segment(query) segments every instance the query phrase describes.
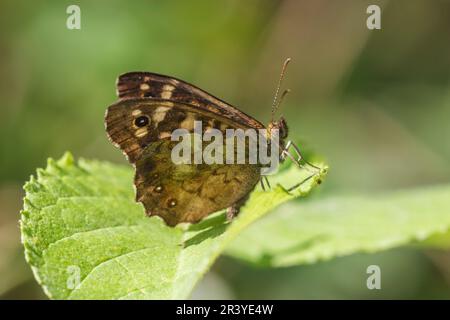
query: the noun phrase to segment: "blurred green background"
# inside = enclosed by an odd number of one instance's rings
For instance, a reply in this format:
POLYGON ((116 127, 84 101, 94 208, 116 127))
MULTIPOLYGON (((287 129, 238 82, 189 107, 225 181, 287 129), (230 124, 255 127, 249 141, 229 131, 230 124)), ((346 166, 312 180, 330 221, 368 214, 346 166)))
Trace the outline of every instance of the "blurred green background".
MULTIPOLYGON (((121 73, 129 71, 151 71, 171 75, 195 84, 265 122, 269 120, 271 103, 282 62, 287 57, 293 58, 284 85, 292 90, 279 112, 288 119, 291 137, 323 155, 332 170, 319 193, 373 192, 450 182, 450 1, 405 0, 385 1, 346 0, 284 1, 255 0, 203 1, 2 1, 0 5, 0 100, 0 298, 46 299, 25 262, 20 240, 18 221, 23 193, 21 187, 37 167, 44 167, 47 157, 59 157, 68 149, 78 156, 125 163, 124 157, 106 138, 103 122, 105 108, 115 101, 115 78, 121 73), (382 30, 368 30, 366 9, 371 3, 382 7, 382 30), (66 8, 73 3, 81 7, 81 30, 68 30, 66 8)), ((372 255, 359 254, 309 266, 277 269, 257 269, 226 257, 220 259, 194 292, 193 298, 262 298, 266 299, 339 298, 450 298, 450 255, 443 252, 402 248, 372 255), (377 263, 383 270, 382 290, 369 291, 366 287, 366 266, 377 263)))

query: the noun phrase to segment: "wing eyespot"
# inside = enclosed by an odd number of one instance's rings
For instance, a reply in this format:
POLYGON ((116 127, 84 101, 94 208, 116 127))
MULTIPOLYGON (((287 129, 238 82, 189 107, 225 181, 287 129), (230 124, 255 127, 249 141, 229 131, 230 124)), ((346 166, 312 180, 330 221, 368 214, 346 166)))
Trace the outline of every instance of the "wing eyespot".
POLYGON ((149 117, 145 115, 143 115, 136 117, 134 120, 134 125, 139 128, 141 128, 147 126, 150 122, 150 121, 149 117))
POLYGON ((169 199, 168 203, 168 207, 171 208, 175 207, 177 205, 177 201, 174 199, 169 199))

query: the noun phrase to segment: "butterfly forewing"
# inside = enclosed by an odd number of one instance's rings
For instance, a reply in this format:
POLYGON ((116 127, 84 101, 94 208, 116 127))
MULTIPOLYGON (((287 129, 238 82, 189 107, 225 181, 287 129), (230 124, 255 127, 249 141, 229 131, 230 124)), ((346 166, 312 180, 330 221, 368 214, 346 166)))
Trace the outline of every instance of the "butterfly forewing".
POLYGON ((106 130, 110 140, 126 154, 130 162, 133 163, 137 160, 149 143, 157 141, 161 139, 170 139, 171 133, 177 129, 185 129, 193 133, 194 125, 194 121, 202 121, 203 132, 210 128, 218 129, 224 132, 228 128, 248 128, 248 126, 238 123, 224 117, 212 113, 206 110, 199 109, 194 106, 165 100, 157 99, 135 98, 137 99, 130 99, 122 100, 110 106, 107 110, 105 118, 106 130), (148 122, 144 127, 135 122, 142 118, 146 118, 148 122))

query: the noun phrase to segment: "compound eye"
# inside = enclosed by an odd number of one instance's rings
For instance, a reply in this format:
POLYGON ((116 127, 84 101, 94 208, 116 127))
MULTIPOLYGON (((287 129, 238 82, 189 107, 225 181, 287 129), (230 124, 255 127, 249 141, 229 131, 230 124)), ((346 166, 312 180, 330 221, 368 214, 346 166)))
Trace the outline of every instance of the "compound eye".
POLYGON ((138 116, 134 121, 135 126, 138 127, 143 127, 148 125, 149 123, 149 118, 146 116, 138 116))

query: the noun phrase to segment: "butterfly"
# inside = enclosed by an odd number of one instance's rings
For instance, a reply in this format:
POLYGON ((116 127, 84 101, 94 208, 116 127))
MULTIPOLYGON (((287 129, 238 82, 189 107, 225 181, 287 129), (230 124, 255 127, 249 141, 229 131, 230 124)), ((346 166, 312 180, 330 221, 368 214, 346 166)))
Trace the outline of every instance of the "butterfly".
MULTIPOLYGON (((201 121, 203 129, 213 128, 225 133, 225 129, 266 129, 263 124, 238 109, 191 84, 176 78, 149 72, 129 72, 119 76, 116 85, 118 101, 106 109, 105 120, 106 132, 111 142, 123 151, 129 161, 135 168, 136 201, 143 203, 147 216, 160 216, 170 227, 182 222, 195 223, 212 213, 227 208, 227 217, 232 219, 237 213, 259 181, 265 189, 264 181, 260 171, 261 166, 257 164, 175 164, 171 159, 171 152, 177 142, 171 140, 171 133, 177 129, 184 129, 190 132, 194 131, 194 121, 201 121)), ((276 121, 272 120, 267 127, 269 131, 275 129, 279 130, 281 156, 282 160, 287 156, 297 163, 303 158, 293 142, 284 143, 289 131, 284 117, 276 121), (293 145, 299 159, 294 158, 287 150, 293 145)), ((272 116, 277 106, 277 97, 282 79, 289 59, 284 64, 272 109, 272 116)))

